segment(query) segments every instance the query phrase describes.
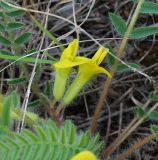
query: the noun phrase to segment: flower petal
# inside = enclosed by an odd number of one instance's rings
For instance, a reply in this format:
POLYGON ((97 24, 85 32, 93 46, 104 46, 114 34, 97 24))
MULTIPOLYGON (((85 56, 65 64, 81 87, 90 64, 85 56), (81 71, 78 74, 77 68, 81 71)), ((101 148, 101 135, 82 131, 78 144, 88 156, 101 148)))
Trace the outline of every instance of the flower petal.
POLYGON ((57 62, 54 64, 52 65, 56 68, 69 68, 83 64, 88 62, 92 60, 89 59, 84 57, 75 57, 73 61, 71 61, 67 59, 66 59, 62 61, 57 62))
POLYGON ((53 90, 53 94, 56 100, 59 100, 63 97, 64 93, 67 80, 69 72, 70 72, 70 68, 66 68, 68 69, 56 69, 55 72, 55 78, 53 90))
POLYGON ((97 160, 96 156, 91 152, 89 151, 83 151, 79 153, 72 158, 70 159, 73 160, 97 160))
POLYGON ((93 62, 94 60, 96 64, 99 65, 103 60, 107 54, 109 50, 110 49, 105 48, 107 49, 101 48, 98 49, 98 50, 92 58, 93 62))
POLYGON ((76 39, 74 39, 63 52, 60 59, 62 61, 68 59, 73 60, 73 59, 76 55, 78 48, 78 40, 76 39))
POLYGON ((108 77, 112 78, 112 75, 109 73, 111 72, 109 72, 105 69, 102 67, 98 67, 97 72, 98 70, 97 74, 102 73, 106 74, 108 77))
POLYGON ((102 67, 100 67, 94 63, 90 62, 83 64, 79 66, 79 75, 84 75, 85 79, 87 76, 87 80, 89 77, 89 79, 95 75, 100 73, 104 73, 105 74, 111 78, 111 74, 106 70, 102 67))

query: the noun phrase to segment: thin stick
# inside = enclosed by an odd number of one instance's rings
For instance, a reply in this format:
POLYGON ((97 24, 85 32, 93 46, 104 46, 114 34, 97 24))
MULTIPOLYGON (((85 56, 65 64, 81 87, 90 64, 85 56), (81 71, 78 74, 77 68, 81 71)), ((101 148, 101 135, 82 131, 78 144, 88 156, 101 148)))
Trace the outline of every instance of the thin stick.
MULTIPOLYGON (((103 153, 103 155, 106 155, 107 157, 113 153, 118 146, 122 143, 123 137, 125 137, 126 134, 131 128, 138 120, 138 119, 136 116, 130 123, 123 131, 110 145, 103 153)), ((143 106, 144 109, 147 108, 148 104, 149 105, 151 101, 151 99, 148 99, 147 101, 143 106)), ((157 89, 156 87, 156 90, 153 92, 156 93, 157 89)))
POLYGON ((122 142, 135 130, 138 126, 144 122, 144 121, 152 111, 154 111, 158 106, 158 101, 156 104, 155 102, 155 106, 154 104, 151 109, 146 113, 146 115, 141 118, 137 121, 136 122, 137 118, 136 118, 132 121, 130 126, 132 126, 127 128, 129 129, 128 131, 126 127, 126 131, 123 135, 122 133, 121 135, 118 139, 117 137, 116 143, 113 142, 112 144, 114 145, 110 145, 110 147, 103 152, 104 157, 107 158, 111 155, 122 142), (136 121, 134 124, 134 120, 136 121))
POLYGON ((136 123, 137 119, 138 118, 134 118, 131 122, 123 131, 110 145, 104 152, 103 150, 103 156, 107 158, 108 157, 113 153, 120 144, 120 140, 122 140, 124 136, 133 125, 134 124, 136 123))
MULTIPOLYGON (((22 106, 22 111, 24 111, 20 113, 20 118, 21 116, 20 120, 22 121, 19 121, 17 131, 18 129, 19 134, 23 128, 25 119, 25 116, 27 108, 30 95, 31 91, 32 84, 34 77, 36 73, 36 68, 38 63, 39 55, 40 57, 40 52, 39 52, 36 57, 35 61, 31 75, 27 89, 24 100, 22 106)), ((45 37, 45 33, 43 33, 39 49, 41 50, 44 42, 45 37)), ((45 26, 47 25, 47 19, 46 17, 45 26)), ((49 11, 48 9, 47 13, 49 11)))
MULTIPOLYGON (((125 48, 127 44, 128 40, 128 38, 133 29, 139 14, 139 11, 143 2, 145 1, 143 0, 139 0, 138 4, 132 18, 127 30, 127 32, 126 32, 122 41, 118 50, 117 54, 116 54, 119 59, 123 56, 125 48)), ((105 82, 103 90, 97 105, 96 108, 92 121, 92 123, 90 129, 92 135, 93 135, 97 125, 97 121, 100 115, 100 113, 102 109, 103 103, 110 87, 112 80, 112 79, 108 77, 106 81, 105 82)), ((117 67, 119 63, 120 62, 116 59, 114 64, 111 69, 110 72, 112 76, 113 78, 116 71, 117 67)))
POLYGON ((142 140, 138 142, 124 152, 115 159, 116 160, 123 160, 127 157, 132 153, 143 146, 148 143, 152 140, 156 138, 158 136, 156 134, 152 134, 146 137, 142 140))

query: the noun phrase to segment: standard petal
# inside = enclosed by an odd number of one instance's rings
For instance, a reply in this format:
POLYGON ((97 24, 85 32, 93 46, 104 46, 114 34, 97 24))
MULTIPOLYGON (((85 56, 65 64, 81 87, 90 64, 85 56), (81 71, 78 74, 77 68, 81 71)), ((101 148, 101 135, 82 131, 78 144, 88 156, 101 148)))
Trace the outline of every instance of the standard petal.
POLYGON ((101 48, 98 49, 98 50, 92 58, 93 62, 94 60, 97 65, 98 65, 103 61, 109 50, 110 49, 105 48, 107 49, 105 49, 101 47, 101 48))
POLYGON ((62 61, 68 59, 73 60, 73 59, 76 55, 78 48, 78 40, 76 39, 74 39, 63 52, 60 59, 62 61))

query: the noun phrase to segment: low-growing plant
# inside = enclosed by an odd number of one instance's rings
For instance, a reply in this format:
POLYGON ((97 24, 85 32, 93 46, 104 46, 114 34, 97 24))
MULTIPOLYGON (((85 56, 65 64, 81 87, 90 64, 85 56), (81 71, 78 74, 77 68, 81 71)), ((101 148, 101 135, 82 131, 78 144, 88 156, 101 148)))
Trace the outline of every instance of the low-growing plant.
POLYGON ((51 159, 56 160, 67 160, 71 158, 75 154, 82 151, 87 150, 91 151, 92 152, 96 155, 98 155, 101 150, 103 146, 103 142, 99 142, 99 135, 96 135, 96 136, 92 138, 89 131, 82 133, 84 132, 77 133, 76 131, 76 127, 69 121, 65 121, 62 127, 58 128, 52 120, 48 120, 47 122, 43 121, 39 123, 42 123, 34 126, 32 131, 28 129, 23 129, 21 133, 21 134, 16 133, 8 134, 4 129, 3 135, 1 135, 1 139, 0 148, 1 159, 11 159, 15 160, 26 159, 34 160, 38 159, 45 160, 51 159))
MULTIPOLYGON (((129 39, 135 40, 149 36, 158 33, 158 26, 135 27, 136 22, 139 17, 139 13, 158 14, 158 4, 142 0, 132 1, 136 6, 129 23, 126 23, 122 17, 113 13, 109 13, 109 18, 119 35, 123 37, 120 46, 117 51, 113 51, 112 46, 99 44, 100 46, 92 58, 77 55, 79 48, 78 39, 75 39, 66 47, 39 22, 32 13, 45 13, 25 8, 19 7, 16 2, 9 0, 0 0, 0 16, 1 20, 0 29, 0 43, 2 46, 0 50, 0 58, 7 60, 13 64, 18 62, 20 67, 20 74, 14 74, 8 78, 7 85, 13 90, 17 90, 12 92, 5 97, 5 93, 0 94, 0 159, 13 160, 27 159, 32 160, 40 159, 45 160, 96 160, 98 156, 108 159, 112 155, 122 142, 145 121, 150 119, 154 120, 158 120, 158 113, 156 110, 158 106, 157 86, 154 91, 150 93, 148 100, 143 106, 136 106, 135 117, 132 121, 108 147, 103 150, 105 144, 101 139, 99 134, 95 134, 97 123, 102 107, 104 101, 114 77, 115 73, 122 73, 131 70, 135 71, 145 76, 153 82, 153 79, 141 71, 140 65, 132 62, 125 62, 121 60, 129 39), (71 121, 62 120, 61 112, 78 96, 80 92, 96 74, 103 74, 107 77, 91 123, 90 130, 83 132, 78 132, 75 126, 71 121), (62 53, 59 61, 48 53, 47 50, 39 51, 29 49, 24 53, 24 46, 29 43, 30 38, 32 35, 32 30, 25 31, 25 25, 21 19, 25 14, 29 15, 33 22, 37 25, 44 35, 48 37, 56 45, 57 45, 62 53), (54 82, 47 81, 44 86, 43 92, 39 89, 38 82, 42 65, 51 65, 52 72, 56 73, 54 82), (46 107, 48 112, 53 120, 46 120, 40 117, 36 114, 30 111, 26 111, 27 107, 34 107, 38 105, 46 107), (23 103, 20 102, 24 98, 19 96, 17 86, 22 85, 29 82, 30 91, 27 92, 23 103), (36 64, 30 79, 28 66, 24 62, 36 64), (67 83, 70 73, 73 68, 75 72, 75 78, 68 86, 67 83), (100 66, 106 56, 110 71, 100 66), (48 55, 49 59, 45 59, 39 58, 40 52, 48 55), (31 89, 36 98, 32 97, 33 101, 29 101, 30 93, 31 89), (32 56, 38 52, 37 58, 32 56), (25 121, 26 128, 22 128, 25 121)), ((115 160, 123 160, 133 152, 157 137, 158 131, 158 126, 152 125, 149 130, 151 129, 151 134, 143 139, 138 141, 131 147, 118 156, 115 160)), ((77 27, 83 31, 81 25, 77 27)), ((7 66, 0 71, 1 72, 9 66, 7 66)), ((59 15, 55 17, 61 18, 59 15)))

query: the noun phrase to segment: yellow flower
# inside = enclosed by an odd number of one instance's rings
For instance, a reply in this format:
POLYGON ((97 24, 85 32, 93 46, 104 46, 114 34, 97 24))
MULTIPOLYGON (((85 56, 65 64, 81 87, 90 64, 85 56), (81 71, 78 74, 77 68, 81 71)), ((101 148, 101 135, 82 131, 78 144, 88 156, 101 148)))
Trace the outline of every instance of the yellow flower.
POLYGON ((96 156, 91 152, 89 151, 83 151, 79 153, 69 160, 97 160, 96 156))
POLYGON ((87 58, 76 56, 76 55, 78 48, 78 40, 76 39, 75 38, 63 52, 60 59, 61 60, 54 64, 53 65, 54 69, 55 67, 55 79, 53 93, 56 100, 60 100, 62 97, 64 93, 67 79, 71 68, 78 65, 85 63, 90 60, 87 58))
POLYGON ((63 99, 63 105, 67 105, 76 97, 83 87, 91 78, 97 74, 102 73, 106 74, 107 76, 111 78, 111 74, 105 69, 103 67, 99 67, 100 64, 104 59, 108 52, 108 49, 100 48, 99 49, 92 58, 91 60, 86 63, 79 65, 79 69, 78 74, 76 78, 68 89, 63 99))

